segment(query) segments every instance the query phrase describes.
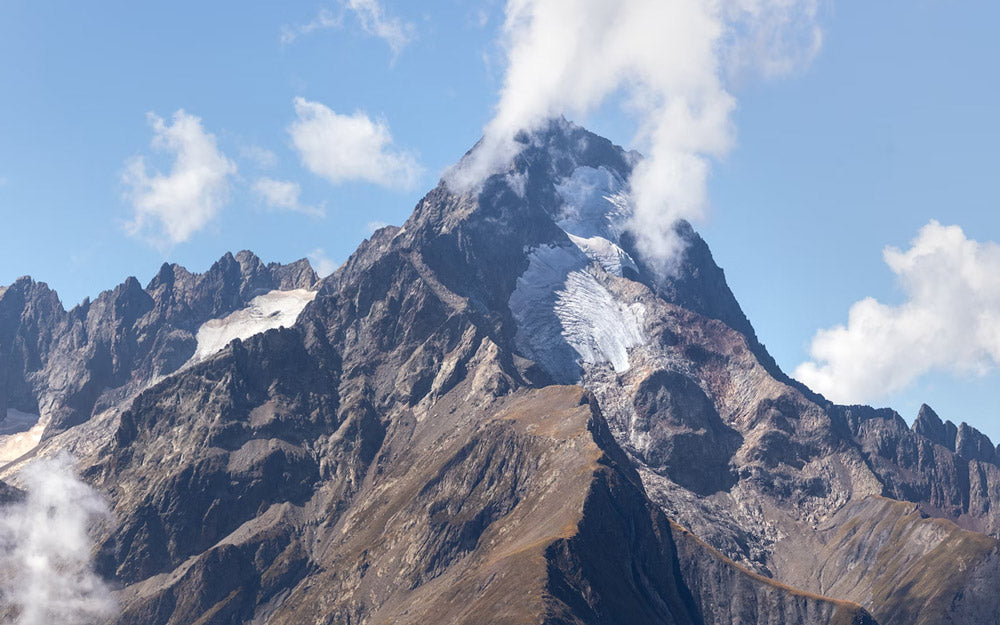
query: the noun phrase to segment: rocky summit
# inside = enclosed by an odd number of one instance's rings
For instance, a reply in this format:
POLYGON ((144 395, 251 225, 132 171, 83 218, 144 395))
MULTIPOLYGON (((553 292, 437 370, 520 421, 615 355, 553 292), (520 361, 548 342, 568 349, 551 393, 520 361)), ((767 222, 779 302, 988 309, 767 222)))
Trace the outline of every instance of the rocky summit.
MULTIPOLYGON (((924 406, 912 427, 892 409, 834 405, 782 373, 753 331, 704 241, 686 222, 675 225, 685 250, 669 269, 645 259, 628 230, 627 179, 639 156, 559 119, 537 133, 521 136, 522 150, 507 170, 460 194, 443 182, 422 199, 404 226, 379 229, 332 275, 320 281, 305 262, 265 265, 251 253, 228 254, 202 275, 168 264, 143 288, 135 278, 67 312, 47 285, 25 278, 0 289, 0 500, 9 506, 27 496, 20 471, 37 459, 71 453, 83 480, 104 496, 111 513, 90 528, 95 572, 110 586, 118 609, 98 622, 125 625, 445 624, 976 625, 1000 622, 1000 554, 1000 462, 993 442, 966 424, 955 426, 924 406)), ((7 596, 5 615, 17 615, 16 597, 7 596)))

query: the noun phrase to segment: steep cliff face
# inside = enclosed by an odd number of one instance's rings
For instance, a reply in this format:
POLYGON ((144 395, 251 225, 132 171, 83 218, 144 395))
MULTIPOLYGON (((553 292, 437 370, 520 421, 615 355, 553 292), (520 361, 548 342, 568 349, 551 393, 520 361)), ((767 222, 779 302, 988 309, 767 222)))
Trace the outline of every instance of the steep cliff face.
MULTIPOLYGON (((118 624, 328 623, 847 624, 931 622, 988 623, 1000 603, 987 588, 996 573, 996 453, 988 439, 924 410, 912 430, 891 410, 835 406, 783 375, 760 344, 701 238, 684 222, 676 227, 687 248, 671 268, 645 261, 628 232, 627 176, 637 156, 562 120, 543 131, 523 138, 523 150, 509 168, 468 193, 455 193, 444 183, 424 197, 404 226, 379 230, 335 273, 319 283, 306 264, 265 266, 248 253, 225 257, 204 275, 167 264, 144 290, 133 280, 67 313, 45 286, 22 280, 0 293, 0 345, 7 355, 4 399, 12 409, 50 420, 35 456, 69 450, 79 458, 84 477, 109 496, 115 521, 96 530, 98 571, 120 584, 118 624)), ((15 481, 23 458, 0 469, 0 478, 15 481)))

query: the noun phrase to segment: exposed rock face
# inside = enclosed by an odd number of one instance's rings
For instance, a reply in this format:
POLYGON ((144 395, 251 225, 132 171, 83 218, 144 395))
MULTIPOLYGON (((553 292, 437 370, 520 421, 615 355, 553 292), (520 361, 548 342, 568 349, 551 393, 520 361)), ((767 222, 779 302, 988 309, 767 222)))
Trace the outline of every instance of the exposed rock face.
MULTIPOLYGON (((265 266, 249 253, 227 256, 201 276, 167 264, 144 290, 133 280, 66 314, 49 289, 25 279, 0 292, 0 342, 5 358, 3 399, 11 408, 53 419, 38 455, 68 449, 79 457, 85 478, 109 496, 115 521, 95 530, 98 571, 120 584, 118 624, 478 623, 611 624, 976 624, 996 621, 1000 602, 989 588, 997 574, 999 517, 990 503, 1000 495, 996 447, 968 426, 950 428, 927 407, 912 429, 892 410, 835 406, 783 375, 755 336, 703 240, 684 222, 676 230, 688 245, 674 272, 646 263, 629 237, 625 182, 637 156, 566 122, 529 137, 511 167, 465 195, 441 185, 426 196, 403 227, 377 231, 338 271, 317 285, 308 265, 265 266), (198 327, 244 307, 262 291, 318 288, 293 327, 267 330, 192 362, 198 327)), ((16 480, 16 464, 0 470, 0 478, 16 480)))
POLYGON ((729 470, 729 463, 742 442, 741 436, 722 421, 711 401, 695 380, 675 371, 659 370, 645 378, 639 385, 633 398, 636 420, 631 424, 632 436, 637 439, 636 455, 646 466, 657 473, 666 475, 676 484, 701 495, 709 495, 730 488, 735 481, 735 476, 729 470))

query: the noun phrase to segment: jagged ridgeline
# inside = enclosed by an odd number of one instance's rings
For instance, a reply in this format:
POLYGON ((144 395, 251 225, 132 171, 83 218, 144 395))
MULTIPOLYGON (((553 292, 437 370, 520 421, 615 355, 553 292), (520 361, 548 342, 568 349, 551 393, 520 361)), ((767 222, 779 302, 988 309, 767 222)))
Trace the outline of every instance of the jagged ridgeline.
POLYGON ((224 257, 203 275, 167 264, 145 289, 134 279, 67 312, 46 285, 23 279, 0 291, 0 467, 0 499, 19 500, 19 471, 34 459, 72 452, 83 480, 106 497, 112 515, 91 528, 96 572, 113 587, 119 610, 103 622, 125 625, 208 624, 774 624, 980 624, 1000 622, 997 592, 1000 478, 996 447, 975 429, 943 422, 927 407, 911 429, 895 411, 832 404, 783 375, 756 337, 702 239, 684 222, 676 227, 687 248, 670 273, 643 260, 625 226, 631 212, 624 186, 637 156, 562 120, 529 137, 510 169, 459 195, 443 183, 424 197, 404 226, 379 229, 333 274, 320 282, 305 262, 266 266, 249 252, 224 257))

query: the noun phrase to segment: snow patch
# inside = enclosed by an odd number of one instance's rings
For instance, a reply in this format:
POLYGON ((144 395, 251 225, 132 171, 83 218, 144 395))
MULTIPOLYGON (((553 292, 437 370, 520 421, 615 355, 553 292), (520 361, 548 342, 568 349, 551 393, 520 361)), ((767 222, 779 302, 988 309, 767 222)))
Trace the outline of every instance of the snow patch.
POLYGON ((48 423, 48 419, 42 419, 39 415, 27 413, 14 409, 7 409, 6 419, 0 423, 0 464, 5 464, 11 462, 32 451, 39 445, 43 433, 48 423))
POLYGON ((197 346, 191 362, 200 361, 220 351, 235 339, 246 339, 254 335, 283 326, 288 327, 293 325, 307 304, 315 298, 317 292, 304 289, 285 291, 276 290, 254 298, 246 308, 234 312, 224 318, 207 321, 199 329, 196 336, 197 346))

